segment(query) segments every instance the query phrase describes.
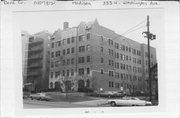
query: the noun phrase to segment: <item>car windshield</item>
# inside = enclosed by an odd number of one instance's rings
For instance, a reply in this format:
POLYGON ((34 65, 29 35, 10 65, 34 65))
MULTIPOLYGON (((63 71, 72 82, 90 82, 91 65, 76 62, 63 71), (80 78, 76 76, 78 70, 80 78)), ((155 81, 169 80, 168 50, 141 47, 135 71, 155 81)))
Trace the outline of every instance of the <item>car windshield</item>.
POLYGON ((39 95, 43 96, 47 96, 46 95, 45 93, 39 93, 39 95))
POLYGON ((137 98, 133 97, 130 99, 135 100, 140 100, 137 98))

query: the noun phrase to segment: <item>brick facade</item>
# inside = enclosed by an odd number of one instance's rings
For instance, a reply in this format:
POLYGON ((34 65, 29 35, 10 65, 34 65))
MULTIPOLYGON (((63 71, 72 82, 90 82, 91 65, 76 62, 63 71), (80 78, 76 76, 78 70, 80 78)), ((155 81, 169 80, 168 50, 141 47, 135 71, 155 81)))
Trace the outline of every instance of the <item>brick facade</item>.
MULTIPOLYGON (((105 91, 122 91, 130 93, 137 91, 146 91, 146 79, 148 74, 149 73, 145 72, 147 67, 146 63, 147 57, 146 59, 145 53, 147 53, 146 45, 137 42, 117 34, 113 31, 100 25, 96 19, 95 21, 86 23, 82 22, 76 27, 69 28, 66 21, 66 28, 62 30, 55 31, 52 37, 51 44, 50 70, 49 79, 49 88, 56 88, 62 91, 78 91, 78 89, 86 87, 91 89, 98 92, 101 88, 105 91)), ((157 63, 156 60, 156 52, 155 48, 151 47, 152 60, 152 65, 157 63)))

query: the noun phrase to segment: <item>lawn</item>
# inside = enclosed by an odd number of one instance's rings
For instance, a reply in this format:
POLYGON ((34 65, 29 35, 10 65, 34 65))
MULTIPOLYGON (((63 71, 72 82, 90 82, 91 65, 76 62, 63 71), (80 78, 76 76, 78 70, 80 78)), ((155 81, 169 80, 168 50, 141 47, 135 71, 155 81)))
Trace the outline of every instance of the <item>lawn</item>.
POLYGON ((53 99, 53 101, 57 101, 70 102, 75 102, 88 101, 96 99, 95 98, 87 96, 77 96, 66 94, 65 95, 63 94, 64 95, 58 94, 49 94, 53 99))

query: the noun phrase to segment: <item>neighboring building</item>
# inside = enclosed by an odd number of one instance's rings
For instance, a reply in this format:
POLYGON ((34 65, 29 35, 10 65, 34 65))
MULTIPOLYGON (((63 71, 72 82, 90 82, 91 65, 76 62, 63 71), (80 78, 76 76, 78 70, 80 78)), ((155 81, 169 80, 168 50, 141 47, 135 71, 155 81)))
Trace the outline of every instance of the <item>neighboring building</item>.
MULTIPOLYGON (((148 77, 149 79, 148 63, 148 49, 147 45, 143 44, 141 46, 141 50, 143 55, 142 56, 142 63, 143 61, 142 65, 143 75, 142 77, 146 79, 145 80, 143 84, 144 85, 142 85, 146 92, 149 92, 149 85, 148 81, 149 83, 148 79, 149 81, 148 77)), ((150 55, 150 59, 151 65, 150 63, 150 68, 157 64, 156 55, 156 49, 152 47, 151 46, 150 53, 151 53, 150 55)))
POLYGON ((28 46, 27 55, 28 53, 27 64, 27 79, 26 83, 31 84, 32 84, 31 92, 32 91, 40 91, 46 89, 48 89, 48 83, 49 69, 49 65, 50 47, 50 38, 51 34, 46 31, 42 31, 42 32, 37 33, 33 35, 29 36, 28 46))
POLYGON ((22 66, 23 80, 23 84, 26 83, 27 77, 27 63, 28 53, 27 55, 28 46, 29 36, 28 32, 24 31, 21 32, 22 46, 22 66))
POLYGON ((154 100, 158 100, 158 65, 156 64, 152 67, 151 68, 151 76, 152 88, 151 86, 152 94, 152 99, 154 100))
MULTIPOLYGON (((145 77, 149 73, 144 73, 146 57, 144 56, 146 51, 146 45, 137 42, 117 34, 113 31, 100 25, 96 19, 95 21, 86 23, 82 22, 76 27, 69 28, 67 21, 64 24, 64 29, 55 31, 51 42, 51 61, 49 81, 49 88, 55 88, 64 91, 77 91, 84 88, 89 88, 95 91, 101 91, 99 90, 108 91, 115 91, 115 90, 127 92, 128 93, 132 93, 136 91, 146 91, 147 86, 143 84, 147 82, 145 77)), ((152 63, 156 65, 156 53, 155 49, 151 47, 151 53, 153 57, 152 63)))

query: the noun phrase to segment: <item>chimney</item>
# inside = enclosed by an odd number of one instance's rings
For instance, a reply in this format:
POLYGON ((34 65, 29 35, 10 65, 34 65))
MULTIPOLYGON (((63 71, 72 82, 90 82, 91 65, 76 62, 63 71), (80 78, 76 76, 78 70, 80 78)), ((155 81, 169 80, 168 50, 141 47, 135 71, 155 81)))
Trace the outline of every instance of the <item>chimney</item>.
POLYGON ((64 22, 63 30, 64 28, 64 30, 68 28, 69 28, 69 23, 68 22, 64 22))

